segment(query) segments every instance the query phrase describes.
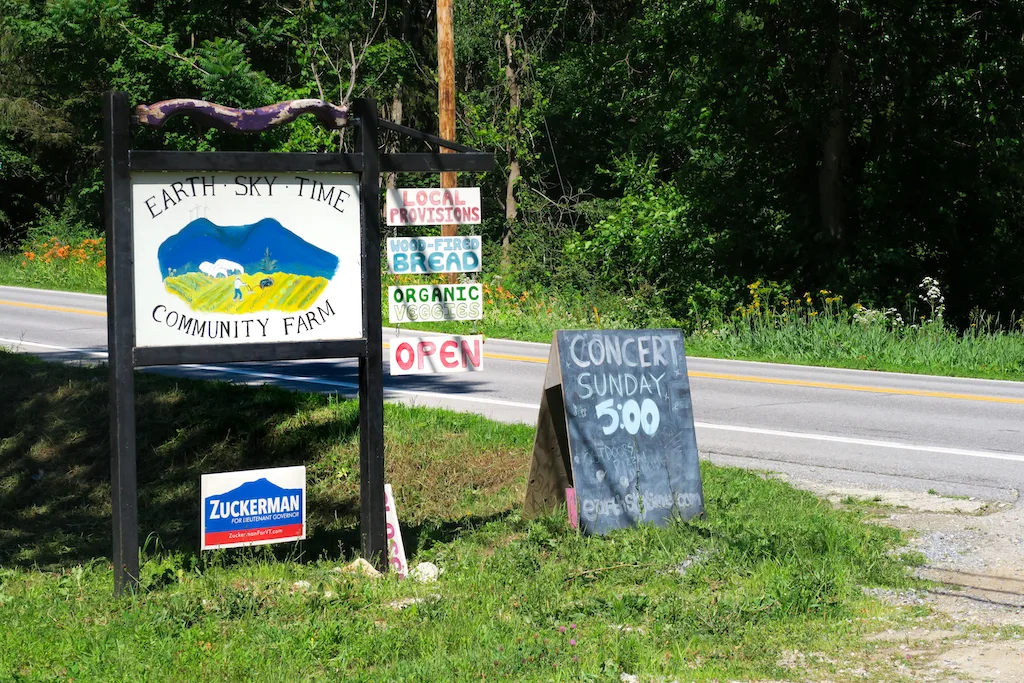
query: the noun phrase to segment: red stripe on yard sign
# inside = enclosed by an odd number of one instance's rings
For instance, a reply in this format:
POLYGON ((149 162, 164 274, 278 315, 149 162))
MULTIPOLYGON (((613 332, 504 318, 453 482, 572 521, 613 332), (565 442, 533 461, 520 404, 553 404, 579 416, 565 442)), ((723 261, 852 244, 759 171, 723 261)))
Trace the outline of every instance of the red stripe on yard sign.
POLYGON ((264 541, 270 540, 281 541, 291 538, 298 539, 303 535, 303 524, 281 526, 252 529, 242 529, 234 531, 212 532, 205 534, 205 545, 209 546, 264 541))

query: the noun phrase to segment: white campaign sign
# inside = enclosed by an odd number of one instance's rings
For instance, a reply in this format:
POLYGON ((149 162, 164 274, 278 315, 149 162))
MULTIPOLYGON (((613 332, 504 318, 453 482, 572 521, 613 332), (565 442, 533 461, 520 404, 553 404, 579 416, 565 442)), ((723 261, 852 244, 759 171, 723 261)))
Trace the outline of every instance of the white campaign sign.
POLYGON ((394 286, 388 287, 388 309, 389 321, 391 324, 413 322, 481 320, 483 316, 483 287, 478 282, 467 284, 394 286))
POLYGON ((422 337, 400 337, 390 340, 390 375, 453 373, 483 370, 483 339, 482 335, 462 336, 437 335, 422 337))
POLYGON ((132 174, 136 343, 139 347, 308 341, 362 338, 359 178, 354 174, 138 172, 132 174))
POLYGON ((387 257, 389 272, 396 274, 421 274, 475 272, 481 270, 481 236, 422 236, 405 238, 388 238, 387 243, 387 257))
POLYGON ((304 466, 286 467, 201 475, 201 550, 274 543, 304 539, 306 535, 306 482, 304 466))
POLYGON ((412 226, 454 224, 479 224, 481 220, 480 187, 446 189, 430 188, 417 188, 388 190, 386 194, 386 206, 387 226, 412 226))

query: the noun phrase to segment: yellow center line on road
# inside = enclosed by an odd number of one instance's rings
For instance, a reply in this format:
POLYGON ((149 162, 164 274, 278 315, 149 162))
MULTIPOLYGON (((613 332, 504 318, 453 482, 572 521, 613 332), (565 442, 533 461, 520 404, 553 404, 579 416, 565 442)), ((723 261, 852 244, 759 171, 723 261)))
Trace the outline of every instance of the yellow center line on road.
MULTIPOLYGON (((796 380, 695 371, 689 371, 689 377, 696 378, 793 386, 886 394, 990 402, 1024 405, 1024 399, 1020 398, 1003 397, 896 388, 796 380)), ((491 353, 484 352, 484 358, 547 364, 547 358, 491 353)), ((388 344, 384 343, 386 349, 388 344)))
MULTIPOLYGON (((924 397, 1010 404, 1024 405, 1024 398, 1017 398, 908 389, 810 381, 694 371, 689 371, 689 377, 697 378, 814 388, 882 394, 924 397)), ((1 305, 105 317, 107 313, 99 311, 32 303, 0 300, 1 305)), ((484 357, 491 359, 546 364, 548 358, 484 352, 484 357)), ((383 348, 390 348, 388 343, 384 341, 383 348)))
POLYGON ((1016 398, 920 390, 820 382, 804 380, 796 380, 693 371, 689 371, 689 376, 698 378, 804 387, 885 394, 964 400, 1024 405, 1024 398, 1016 398))
POLYGON ((35 309, 78 314, 102 317, 106 317, 106 312, 66 307, 48 305, 31 303, 0 300, 0 305, 35 309))

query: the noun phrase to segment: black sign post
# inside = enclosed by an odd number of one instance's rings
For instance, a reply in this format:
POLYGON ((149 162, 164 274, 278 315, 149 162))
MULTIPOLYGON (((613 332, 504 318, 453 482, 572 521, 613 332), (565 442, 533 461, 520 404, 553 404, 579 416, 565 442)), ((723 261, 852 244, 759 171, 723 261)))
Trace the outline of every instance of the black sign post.
POLYGON ((171 100, 137 108, 133 117, 126 93, 108 92, 104 96, 105 186, 105 218, 107 237, 107 279, 113 538, 115 594, 138 585, 139 566, 136 452, 133 372, 138 367, 254 361, 276 361, 325 358, 359 358, 361 513, 362 554, 383 572, 387 569, 385 525, 381 285, 380 172, 492 171, 494 156, 426 133, 379 119, 374 99, 356 99, 350 112, 358 128, 355 153, 192 152, 132 149, 132 125, 159 129, 171 116, 186 115, 212 126, 243 133, 258 133, 309 112, 329 128, 340 129, 349 123, 349 109, 317 100, 286 102, 253 110, 234 109, 198 100, 171 100), (362 293, 362 338, 303 342, 136 347, 134 300, 132 189, 132 171, 255 171, 360 173, 362 293), (444 147, 459 153, 379 153, 378 129, 385 128, 436 147, 444 147))
POLYGON ((527 492, 526 511, 529 516, 547 512, 566 502, 566 488, 574 488, 580 527, 584 533, 600 534, 645 522, 662 525, 675 516, 687 519, 703 512, 703 496, 682 333, 678 330, 557 331, 551 349, 527 492))

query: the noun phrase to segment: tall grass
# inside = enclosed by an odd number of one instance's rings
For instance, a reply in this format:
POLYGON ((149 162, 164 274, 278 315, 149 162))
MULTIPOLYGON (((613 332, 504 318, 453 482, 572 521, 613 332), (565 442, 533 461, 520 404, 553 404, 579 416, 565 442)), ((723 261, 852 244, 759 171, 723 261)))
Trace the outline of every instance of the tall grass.
POLYGON ((990 317, 976 313, 972 325, 960 333, 945 322, 941 303, 936 299, 931 306, 926 299, 927 314, 908 324, 896 309, 872 310, 858 304, 848 307, 842 304, 842 297, 823 290, 814 296, 807 294, 795 301, 783 299, 773 304, 764 300, 754 286, 751 301, 729 318, 718 317, 704 322, 687 339, 688 351, 694 355, 838 367, 1001 379, 1024 380, 1024 331, 1019 320, 1010 327, 1003 327, 990 317))

